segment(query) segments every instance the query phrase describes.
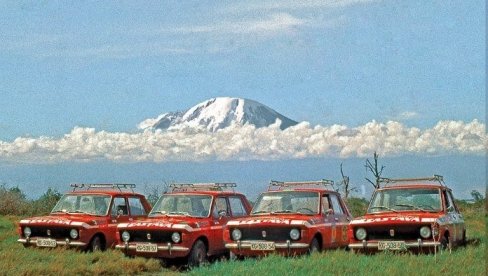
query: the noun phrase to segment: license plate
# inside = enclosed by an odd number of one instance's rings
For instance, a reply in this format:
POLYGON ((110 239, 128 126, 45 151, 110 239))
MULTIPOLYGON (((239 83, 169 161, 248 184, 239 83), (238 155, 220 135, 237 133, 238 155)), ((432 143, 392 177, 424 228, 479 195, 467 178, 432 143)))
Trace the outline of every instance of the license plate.
POLYGON ((251 243, 251 250, 267 250, 265 251, 275 250, 275 243, 273 242, 255 242, 251 243))
POLYGON ((158 250, 157 244, 145 243, 143 244, 136 244, 136 252, 149 252, 156 253, 158 250))
POLYGON ((378 246, 378 250, 406 250, 406 246, 404 241, 379 241, 378 246))
POLYGON ((56 247, 56 240, 48 239, 37 239, 36 244, 40 247, 56 247))

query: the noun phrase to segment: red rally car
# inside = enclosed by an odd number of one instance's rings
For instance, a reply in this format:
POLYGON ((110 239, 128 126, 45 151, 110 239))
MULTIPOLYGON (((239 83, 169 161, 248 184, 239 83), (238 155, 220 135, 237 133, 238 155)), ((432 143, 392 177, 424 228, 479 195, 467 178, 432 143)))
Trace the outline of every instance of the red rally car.
POLYGON ((135 222, 123 223, 118 225, 119 244, 115 247, 122 250, 126 255, 133 256, 157 257, 164 260, 183 259, 191 266, 197 266, 206 261, 207 257, 221 255, 229 252, 223 245, 222 234, 223 228, 229 219, 240 217, 248 215, 251 209, 251 205, 243 194, 234 191, 236 183, 190 183, 186 184, 171 184, 168 191, 160 197, 150 213, 147 220, 135 222))
POLYGON ((333 181, 329 180, 294 182, 287 182, 271 181, 267 192, 262 193, 255 204, 249 217, 231 220, 227 224, 224 230, 223 236, 226 248, 230 249, 232 254, 238 257, 247 256, 259 256, 274 252, 285 255, 295 255, 329 248, 346 247, 348 243, 347 232, 349 222, 351 218, 350 212, 338 193, 327 187, 332 187, 333 181))
POLYGON ((350 223, 349 232, 350 243, 349 248, 358 251, 405 250, 426 251, 435 251, 439 249, 449 249, 454 245, 466 243, 466 230, 463 218, 454 201, 451 190, 444 183, 442 176, 435 175, 432 177, 404 179, 382 179, 386 186, 376 190, 373 195, 367 212, 364 216, 356 218, 350 223))
POLYGON ((64 195, 54 207, 50 215, 23 219, 19 222, 18 232, 21 237, 17 240, 25 246, 48 247, 54 248, 58 246, 75 247, 82 249, 101 250, 112 247, 116 244, 116 228, 118 223, 132 221, 145 218, 152 207, 143 195, 134 192, 135 184, 72 184, 73 191, 64 195))

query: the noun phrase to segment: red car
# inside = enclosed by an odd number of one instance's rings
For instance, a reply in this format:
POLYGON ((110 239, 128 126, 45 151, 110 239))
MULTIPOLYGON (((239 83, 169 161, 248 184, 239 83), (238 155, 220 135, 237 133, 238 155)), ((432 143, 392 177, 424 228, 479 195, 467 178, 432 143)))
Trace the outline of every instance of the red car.
POLYGON ((157 257, 166 261, 175 259, 184 260, 190 266, 197 266, 207 261, 207 257, 221 255, 229 252, 223 245, 222 234, 223 228, 229 219, 246 216, 250 213, 251 206, 245 196, 234 191, 235 183, 191 183, 189 184, 171 184, 168 191, 160 197, 150 213, 147 220, 135 222, 123 223, 118 225, 118 233, 119 243, 115 248, 123 250, 126 255, 133 256, 157 257))
POLYGON ((101 250, 112 247, 116 244, 116 227, 118 223, 137 220, 145 218, 151 207, 143 195, 134 192, 135 184, 72 184, 73 190, 62 197, 48 216, 34 217, 21 220, 18 227, 20 238, 17 240, 25 246, 49 247, 53 248, 58 246, 75 247, 82 249, 101 250))
POLYGON ((349 248, 359 251, 403 250, 430 251, 435 251, 440 247, 450 249, 453 245, 462 244, 466 241, 466 230, 463 218, 454 201, 451 190, 445 186, 442 176, 434 175, 433 177, 406 179, 383 179, 386 184, 383 188, 377 189, 373 195, 367 212, 364 216, 354 219, 350 224, 349 233, 350 241, 349 248))
POLYGON ((348 243, 347 232, 349 222, 351 218, 350 212, 338 193, 331 189, 333 181, 327 180, 299 182, 285 182, 271 181, 268 191, 261 194, 248 217, 232 220, 227 223, 223 236, 226 248, 230 249, 232 254, 238 257, 247 256, 259 256, 274 252, 285 255, 296 255, 331 248, 346 247, 348 243))

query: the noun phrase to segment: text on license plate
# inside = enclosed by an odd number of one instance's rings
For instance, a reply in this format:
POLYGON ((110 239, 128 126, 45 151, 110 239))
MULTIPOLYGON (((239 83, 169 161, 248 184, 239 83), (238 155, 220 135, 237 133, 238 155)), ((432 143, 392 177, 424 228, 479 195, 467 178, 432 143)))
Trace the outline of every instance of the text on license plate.
POLYGON ((251 250, 275 250, 275 243, 273 242, 255 242, 251 243, 251 250))
POLYGON ((36 244, 40 247, 56 247, 56 240, 48 239, 37 239, 36 244))
POLYGON ((406 248, 405 242, 403 241, 379 241, 378 246, 378 250, 405 250, 406 248))
POLYGON ((152 252, 154 253, 158 251, 158 249, 157 244, 143 243, 145 244, 136 244, 136 252, 152 252))

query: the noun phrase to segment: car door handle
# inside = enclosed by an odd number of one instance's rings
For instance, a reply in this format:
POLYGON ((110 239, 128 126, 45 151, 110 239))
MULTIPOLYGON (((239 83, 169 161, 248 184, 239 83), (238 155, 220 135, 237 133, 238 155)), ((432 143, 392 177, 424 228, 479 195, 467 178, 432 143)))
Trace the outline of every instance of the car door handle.
POLYGON ((334 219, 336 222, 339 221, 339 218, 335 217, 334 219))

